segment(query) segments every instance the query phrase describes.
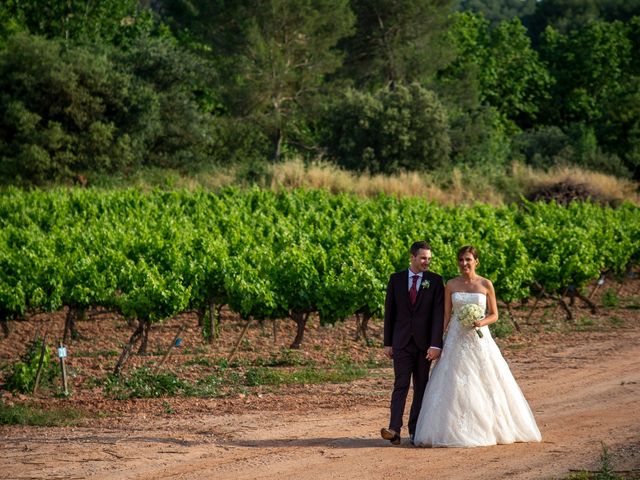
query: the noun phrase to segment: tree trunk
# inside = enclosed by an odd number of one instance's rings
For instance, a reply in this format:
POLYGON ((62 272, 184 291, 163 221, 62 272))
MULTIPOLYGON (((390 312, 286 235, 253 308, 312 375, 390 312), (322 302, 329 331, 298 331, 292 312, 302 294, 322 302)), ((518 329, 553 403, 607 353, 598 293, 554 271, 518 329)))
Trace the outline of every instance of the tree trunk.
POLYGON ((291 349, 299 349, 302 342, 306 325, 310 313, 290 312, 290 317, 296 322, 297 328, 296 336, 293 342, 290 346, 291 349))
POLYGON ((118 376, 120 374, 121 370, 129 356, 135 344, 138 340, 142 334, 146 321, 139 320, 137 329, 133 333, 130 338, 127 344, 123 349, 114 369, 114 375, 118 376))
POLYGON ((83 310, 75 306, 69 306, 65 321, 63 336, 62 342, 66 344, 69 338, 74 339, 79 338, 79 334, 76 328, 76 320, 78 317, 80 311, 83 310))
POLYGON ((206 312, 205 308, 198 308, 196 311, 197 317, 197 321, 198 327, 202 329, 205 325, 205 318, 206 312))
POLYGON ((540 292, 536 295, 536 298, 534 304, 529 311, 527 318, 525 322, 528 326, 529 324, 532 316, 540 300, 544 294, 544 288, 541 288, 540 292))
POLYGON ((282 142, 283 138, 282 137, 282 132, 281 128, 276 129, 276 133, 274 142, 274 146, 273 161, 275 163, 279 161, 281 156, 282 142))
POLYGON ((512 311, 510 302, 505 302, 508 314, 511 321, 518 332, 521 332, 521 329, 512 311))
POLYGON ((147 320, 145 320, 143 325, 142 339, 140 347, 138 351, 138 354, 145 354, 147 353, 148 343, 148 339, 151 326, 151 322, 147 320))
POLYGON ((562 296, 560 296, 555 299, 558 301, 558 305, 562 307, 565 312, 566 316, 566 320, 569 321, 573 320, 573 316, 571 311, 569 307, 565 301, 563 300, 562 296))
POLYGON ((239 346, 247 331, 252 320, 251 316, 250 315, 234 347, 230 353, 227 359, 227 363, 230 364, 235 355, 236 352, 239 346))
POLYGON ((368 323, 372 316, 371 314, 363 314, 360 326, 363 338, 364 338, 366 344, 370 343, 369 342, 368 331, 368 323))
POLYGON ((367 345, 369 343, 368 332, 368 323, 371 317, 371 314, 361 313, 356 313, 356 335, 355 340, 359 341, 362 337, 367 345))
POLYGON ((597 308, 595 304, 587 297, 586 297, 579 292, 576 292, 576 296, 581 300, 589 307, 592 314, 597 314, 597 308))
POLYGON ((0 325, 2 329, 4 337, 4 338, 8 338, 10 331, 7 317, 1 314, 0 319, 0 325))
POLYGON ((208 305, 209 321, 209 325, 208 340, 209 344, 213 344, 214 339, 218 337, 217 333, 216 316, 216 306, 215 297, 210 297, 208 305))

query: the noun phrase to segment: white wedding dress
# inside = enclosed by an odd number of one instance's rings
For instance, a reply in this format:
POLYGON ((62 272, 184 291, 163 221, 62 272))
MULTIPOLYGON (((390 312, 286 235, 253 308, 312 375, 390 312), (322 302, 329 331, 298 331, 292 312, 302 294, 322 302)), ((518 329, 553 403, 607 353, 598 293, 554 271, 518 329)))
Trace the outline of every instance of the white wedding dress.
POLYGON ((490 333, 488 326, 481 327, 483 338, 479 337, 474 329, 462 326, 458 321, 456 312, 466 303, 476 303, 486 310, 486 295, 479 293, 453 292, 452 297, 453 310, 441 357, 434 366, 426 388, 414 438, 415 445, 433 447, 471 447, 524 442, 541 441, 541 435, 529 406, 490 333))

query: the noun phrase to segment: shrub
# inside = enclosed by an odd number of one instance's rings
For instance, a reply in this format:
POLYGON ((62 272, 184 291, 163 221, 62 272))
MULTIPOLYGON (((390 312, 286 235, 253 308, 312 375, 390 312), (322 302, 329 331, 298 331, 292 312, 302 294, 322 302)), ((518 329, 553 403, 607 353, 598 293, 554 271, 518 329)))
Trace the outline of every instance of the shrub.
MULTIPOLYGON (((6 378, 5 387, 7 390, 25 393, 32 393, 35 384, 41 353, 42 341, 37 339, 29 345, 27 351, 21 358, 21 360, 13 365, 12 373, 6 378)), ((46 383, 52 381, 55 377, 55 368, 51 361, 51 355, 49 347, 45 346, 41 376, 41 382, 46 383)))
POLYGON ((407 86, 398 85, 393 88, 384 88, 373 94, 349 89, 329 107, 325 115, 325 132, 323 143, 330 157, 346 169, 376 173, 394 173, 404 170, 424 170, 436 168, 446 163, 450 152, 450 141, 448 133, 448 120, 445 110, 435 93, 415 84, 407 86))

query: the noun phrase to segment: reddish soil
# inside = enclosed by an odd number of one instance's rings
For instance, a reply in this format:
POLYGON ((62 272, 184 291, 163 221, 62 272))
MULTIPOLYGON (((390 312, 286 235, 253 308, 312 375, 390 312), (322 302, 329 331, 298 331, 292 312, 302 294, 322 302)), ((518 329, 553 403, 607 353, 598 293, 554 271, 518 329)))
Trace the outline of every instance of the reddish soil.
MULTIPOLYGON (((68 344, 70 398, 60 398, 46 388, 35 397, 11 394, 0 388, 0 400, 8 405, 27 404, 48 409, 74 407, 88 416, 72 427, 0 426, 0 479, 206 479, 430 478, 457 479, 555 479, 567 477, 576 470, 598 470, 604 443, 614 469, 629 478, 640 477, 640 279, 630 279, 622 285, 605 286, 592 297, 600 309, 595 316, 578 302, 572 309, 576 321, 567 323, 561 310, 548 300, 542 301, 527 322, 528 306, 516 310, 523 331, 497 340, 535 415, 543 436, 542 443, 505 445, 471 449, 419 449, 406 444, 394 448, 379 437, 379 429, 387 424, 392 372, 379 347, 383 326, 375 320, 369 330, 376 347, 354 341, 355 321, 351 320, 331 328, 319 327, 313 318, 296 359, 320 367, 333 365, 340 357, 378 365, 367 376, 352 383, 228 388, 225 395, 213 398, 169 397, 154 399, 115 400, 106 396, 100 382, 114 367, 119 351, 133 330, 122 319, 102 313, 77 324, 82 338, 68 344), (619 290, 621 302, 615 309, 602 307, 605 288, 619 290)), ((187 324, 181 343, 162 368, 192 382, 216 371, 215 361, 226 357, 236 342, 244 324, 225 313, 220 341, 210 345, 203 343, 193 315, 185 315, 152 328, 149 349, 154 354, 134 355, 124 368, 125 375, 138 365, 157 365, 180 326, 187 324)), ((293 321, 278 321, 278 335, 274 344, 271 323, 253 324, 237 352, 239 375, 257 358, 281 358, 294 333, 293 321)), ((62 332, 64 312, 11 323, 11 336, 0 341, 0 378, 4 378, 38 328, 52 338, 62 332)))

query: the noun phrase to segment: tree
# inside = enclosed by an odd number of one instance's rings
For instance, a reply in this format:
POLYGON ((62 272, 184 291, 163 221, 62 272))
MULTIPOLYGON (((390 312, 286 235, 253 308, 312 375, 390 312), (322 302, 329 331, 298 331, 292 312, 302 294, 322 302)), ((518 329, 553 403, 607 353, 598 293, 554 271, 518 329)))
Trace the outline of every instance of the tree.
POLYGON ((450 33, 452 41, 456 48, 457 57, 447 68, 442 70, 439 77, 441 83, 455 83, 471 75, 473 81, 477 82, 478 100, 481 104, 493 106, 504 117, 522 128, 526 128, 535 122, 540 103, 548 94, 550 79, 546 69, 533 49, 525 29, 518 18, 502 22, 491 30, 488 21, 476 14, 463 13, 455 15, 455 21, 450 33))
POLYGON ((83 47, 64 48, 60 41, 23 34, 8 39, 7 48, 0 53, 0 85, 4 93, 0 98, 0 177, 31 182, 69 178, 75 173, 91 170, 111 171, 140 162, 145 145, 158 123, 157 110, 152 90, 136 82, 131 76, 117 70, 104 53, 83 47))
POLYGON ((341 47, 348 53, 342 75, 354 81, 357 87, 369 87, 373 88, 400 83, 424 82, 440 67, 448 62, 450 57, 448 48, 444 42, 444 35, 448 26, 448 16, 453 10, 453 1, 447 0, 352 0, 351 5, 357 18, 355 35, 341 42, 341 47))
POLYGON ((354 20, 348 0, 262 0, 258 1, 242 0, 232 2, 196 0, 188 3, 165 3, 164 17, 178 30, 178 36, 188 35, 192 44, 199 42, 207 48, 221 74, 221 86, 225 92, 224 103, 227 113, 254 123, 271 138, 272 146, 272 157, 277 160, 282 154, 283 144, 289 134, 295 134, 296 124, 308 114, 316 96, 321 91, 326 76, 334 72, 342 63, 342 53, 335 47, 339 40, 352 33, 354 20))
POLYGON ((640 15, 640 0, 545 0, 536 2, 536 8, 534 13, 523 21, 529 28, 530 33, 536 44, 539 36, 544 33, 548 26, 564 34, 568 34, 572 30, 578 29, 594 21, 601 20, 611 22, 617 20, 628 21, 634 16, 640 15))
POLYGON ((304 109, 321 87, 325 76, 335 71, 341 65, 341 53, 334 47, 341 38, 351 33, 353 18, 346 0, 302 0, 295 2, 284 0, 264 0, 255 8, 253 19, 246 32, 247 36, 246 43, 238 59, 239 71, 243 81, 233 89, 239 94, 235 97, 244 100, 242 110, 244 114, 253 114, 260 125, 270 133, 274 145, 273 158, 279 159, 287 128, 298 111, 304 109))
POLYGON ((461 0, 460 5, 460 10, 481 14, 485 18, 491 22, 492 27, 503 21, 507 21, 517 17, 521 19, 534 13, 538 2, 535 0, 461 0))
POLYGON ((640 81, 637 72, 638 53, 636 49, 639 20, 634 19, 631 23, 595 21, 564 34, 549 26, 541 39, 541 55, 548 65, 555 82, 550 101, 544 105, 543 115, 550 123, 561 126, 567 131, 574 125, 579 125, 596 133, 597 143, 607 152, 613 153, 620 158, 628 171, 638 175, 640 140, 640 125, 639 121, 640 103, 638 88, 640 81))
POLYGON ((416 84, 407 86, 399 85, 392 89, 388 87, 371 94, 355 90, 349 90, 335 100, 326 113, 325 125, 327 130, 323 142, 329 156, 347 169, 380 173, 394 173, 404 170, 423 170, 435 168, 446 163, 450 149, 447 115, 436 94, 416 84))
POLYGON ((121 70, 128 72, 140 82, 153 90, 158 110, 158 131, 149 142, 145 157, 145 163, 166 167, 183 168, 193 168, 207 161, 216 141, 215 124, 216 109, 219 104, 219 93, 209 83, 217 74, 210 64, 192 52, 181 47, 170 39, 159 37, 141 37, 135 41, 125 50, 116 50, 112 56, 121 70))
POLYGON ((0 8, 0 36, 21 30, 50 38, 61 38, 66 41, 98 43, 123 44, 143 34, 152 31, 155 26, 151 10, 140 8, 138 0, 103 0, 96 2, 88 0, 72 0, 45 2, 34 0, 7 0, 0 8))

